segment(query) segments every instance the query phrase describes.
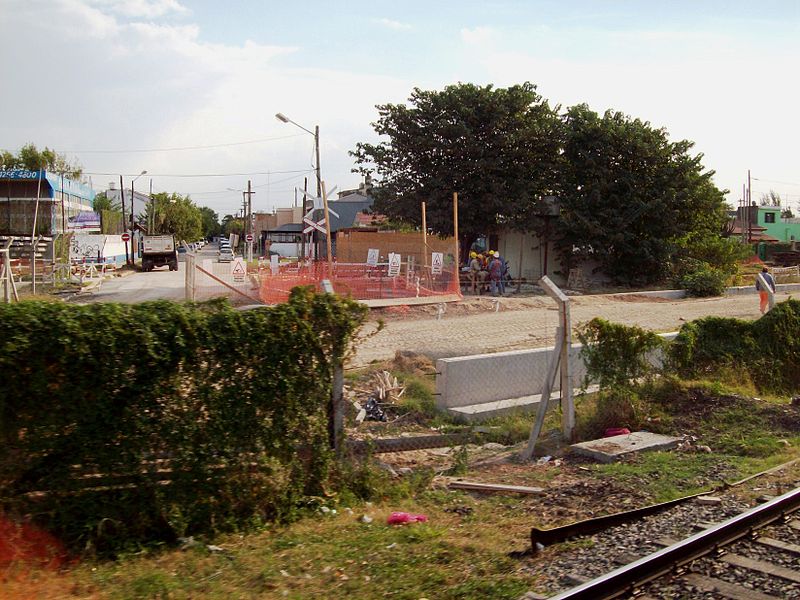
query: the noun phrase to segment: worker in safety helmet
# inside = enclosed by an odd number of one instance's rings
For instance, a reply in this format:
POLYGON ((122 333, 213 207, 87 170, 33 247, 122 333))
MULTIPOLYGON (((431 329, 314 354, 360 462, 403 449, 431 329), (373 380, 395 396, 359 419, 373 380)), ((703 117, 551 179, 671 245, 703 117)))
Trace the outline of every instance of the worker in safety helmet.
POLYGON ((491 295, 496 296, 499 290, 500 295, 505 295, 505 290, 503 278, 504 270, 504 265, 498 252, 492 252, 492 254, 488 269, 491 295))
POLYGON ((479 257, 480 255, 473 251, 474 252, 470 252, 469 275, 472 293, 480 295, 486 279, 487 273, 483 268, 482 262, 479 257))

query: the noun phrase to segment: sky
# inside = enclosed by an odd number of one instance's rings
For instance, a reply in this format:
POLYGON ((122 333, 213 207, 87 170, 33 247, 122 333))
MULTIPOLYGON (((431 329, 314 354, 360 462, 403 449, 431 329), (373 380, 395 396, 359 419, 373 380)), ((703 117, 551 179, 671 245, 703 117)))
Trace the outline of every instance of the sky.
POLYGON ((584 102, 599 113, 611 108, 668 130, 672 140, 691 139, 718 187, 729 190, 728 202, 736 206, 750 168, 753 200, 774 189, 797 213, 800 206, 800 168, 795 151, 800 136, 798 67, 800 55, 800 1, 762 1, 490 0, 389 1, 159 0, 0 0, 0 148, 14 152, 28 142, 51 147, 79 161, 98 192, 123 175, 126 184, 145 169, 135 189, 182 193, 222 215, 238 211, 247 181, 253 182, 253 210, 268 211, 293 204, 297 187, 315 188, 312 134, 274 117, 280 111, 308 131, 320 126, 321 174, 328 188, 349 189, 360 184, 349 153, 359 141, 378 141, 371 125, 377 118, 376 104, 406 102, 413 88, 434 89, 461 82, 504 87, 530 80, 551 104, 565 107, 584 102))

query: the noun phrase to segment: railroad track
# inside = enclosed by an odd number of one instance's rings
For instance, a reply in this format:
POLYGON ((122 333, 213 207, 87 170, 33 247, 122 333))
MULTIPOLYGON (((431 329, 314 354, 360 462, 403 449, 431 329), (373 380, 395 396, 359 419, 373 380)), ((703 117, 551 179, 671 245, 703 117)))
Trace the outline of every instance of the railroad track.
MULTIPOLYGON (((603 600, 617 598, 635 598, 649 600, 668 598, 705 599, 727 598, 733 600, 773 600, 777 598, 800 598, 800 487, 719 523, 698 523, 699 532, 679 541, 665 537, 653 540, 661 549, 642 557, 628 554, 617 561, 629 563, 612 571, 553 596, 548 600, 603 600)), ((542 597, 531 593, 527 598, 542 597)))

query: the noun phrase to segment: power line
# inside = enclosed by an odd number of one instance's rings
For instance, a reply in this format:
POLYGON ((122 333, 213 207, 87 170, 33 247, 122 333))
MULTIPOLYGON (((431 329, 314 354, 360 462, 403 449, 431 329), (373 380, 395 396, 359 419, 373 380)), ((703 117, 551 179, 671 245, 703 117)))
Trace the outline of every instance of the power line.
MULTIPOLYGON (((148 177, 163 177, 186 178, 221 177, 246 176, 282 174, 297 173, 309 173, 315 169, 303 169, 301 170, 267 171, 263 172, 237 173, 218 173, 196 174, 152 174, 148 173, 148 177)), ((92 172, 84 171, 83 174, 88 175, 98 175, 111 176, 136 177, 140 173, 127 174, 123 174, 111 172, 92 172)))
POLYGON ((774 180, 764 179, 753 177, 752 179, 756 181, 759 181, 771 183, 776 183, 785 185, 800 186, 800 183, 788 182, 774 180))
POLYGON ((209 145, 201 145, 180 147, 164 148, 136 149, 114 149, 92 150, 60 150, 58 152, 74 154, 114 154, 135 153, 164 152, 209 149, 254 144, 287 139, 304 136, 304 134, 292 134, 290 135, 280 136, 246 141, 225 143, 209 145))

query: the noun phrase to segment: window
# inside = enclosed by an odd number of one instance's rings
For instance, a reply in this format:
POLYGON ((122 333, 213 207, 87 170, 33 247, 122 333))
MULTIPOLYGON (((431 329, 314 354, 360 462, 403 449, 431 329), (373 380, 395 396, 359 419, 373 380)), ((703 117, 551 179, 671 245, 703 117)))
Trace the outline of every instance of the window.
POLYGON ((766 213, 765 214, 765 223, 775 223, 776 221, 776 213, 774 212, 768 212, 766 213))

